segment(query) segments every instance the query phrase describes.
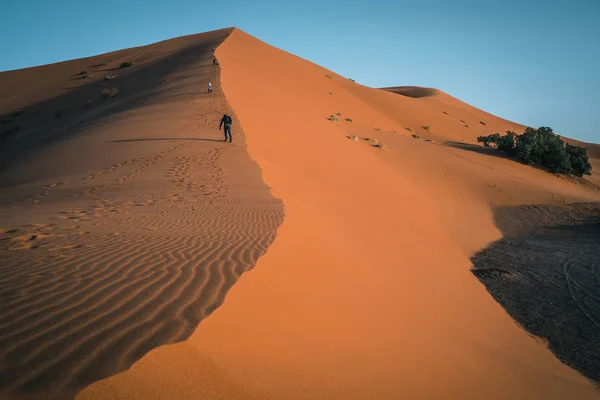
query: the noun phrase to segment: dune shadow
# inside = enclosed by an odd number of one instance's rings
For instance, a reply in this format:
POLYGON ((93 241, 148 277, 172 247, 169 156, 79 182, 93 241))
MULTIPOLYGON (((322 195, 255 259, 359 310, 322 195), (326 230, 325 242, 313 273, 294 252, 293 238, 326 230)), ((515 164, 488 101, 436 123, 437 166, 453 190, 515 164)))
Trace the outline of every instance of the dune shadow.
POLYGON ((563 363, 573 368, 591 380, 600 384, 600 279, 600 203, 583 203, 563 206, 537 206, 503 207, 494 210, 496 224, 505 237, 471 257, 475 268, 471 271, 484 285, 497 302, 501 304, 516 322, 531 334, 546 340, 549 348, 563 363))
POLYGON ((491 147, 486 147, 474 144, 452 141, 445 141, 442 145, 463 150, 494 157, 520 162, 520 161, 515 158, 509 156, 505 153, 495 148, 491 147))
MULTIPOLYGON (((101 200, 96 196, 81 197, 79 210, 60 211, 51 224, 15 225, 0 231, 0 398, 24 398, 71 399, 86 386, 126 370, 154 348, 186 340, 204 319, 222 304, 226 295, 242 274, 252 269, 273 242, 284 217, 283 202, 271 195, 269 187, 262 182, 260 168, 244 150, 227 157, 218 150, 191 158, 175 157, 175 166, 164 175, 171 176, 169 189, 124 197, 109 194, 101 200), (224 164, 233 157, 236 169, 224 164), (80 229, 79 220, 91 229, 80 229), (195 174, 187 174, 192 165, 195 174), (28 238, 21 247, 21 237, 28 238)), ((169 93, 187 87, 182 72, 209 74, 212 67, 197 63, 200 56, 221 42, 221 30, 197 44, 118 80, 119 95, 113 99, 95 100, 103 105, 86 111, 82 106, 91 93, 97 95, 104 82, 94 82, 77 90, 26 108, 25 121, 28 136, 10 142, 3 152, 0 167, 26 161, 44 150, 47 145, 83 133, 85 127, 110 116, 172 97, 169 93), (176 70, 182 83, 170 79, 168 93, 160 86, 176 70), (59 109, 58 105, 65 105, 65 116, 55 120, 51 111, 59 109), (44 124, 43 113, 51 118, 44 124)), ((151 157, 141 157, 105 170, 111 179, 118 176, 115 168, 125 167, 121 177, 128 178, 148 170, 168 152, 151 157)), ((183 137, 125 138, 115 143, 191 140, 220 143, 219 139, 183 137)))
POLYGON ((398 86, 394 87, 385 87, 380 89, 401 95, 406 97, 415 98, 415 99, 435 96, 439 94, 439 90, 432 88, 413 86, 398 86))
MULTIPOLYGON (((202 92, 190 91, 185 82, 185 78, 214 69, 213 65, 203 61, 203 55, 209 54, 210 49, 219 45, 223 41, 222 30, 212 32, 201 39, 195 44, 181 49, 165 57, 107 81, 93 79, 85 80, 81 86, 65 87, 66 93, 31 104, 22 109, 22 117, 10 121, 10 128, 14 126, 19 128, 19 132, 3 146, 0 162, 0 171, 6 170, 30 157, 35 157, 46 147, 71 138, 85 132, 86 127, 94 124, 106 118, 135 109, 169 101, 175 101, 184 97, 197 95, 202 92), (175 71, 186 74, 179 77, 180 82, 171 81, 168 87, 164 85, 165 79, 175 71), (118 94, 112 98, 102 98, 101 89, 118 88, 118 94), (56 118, 58 111, 61 116, 56 118), (89 108, 85 105, 90 102, 89 108)), ((79 73, 72 74, 71 77, 84 76, 79 73)), ((97 75, 100 71, 92 71, 97 75)))
POLYGON ((128 139, 114 140, 110 142, 117 143, 137 142, 146 141, 199 141, 220 142, 224 142, 224 140, 205 138, 141 138, 137 139, 128 139))

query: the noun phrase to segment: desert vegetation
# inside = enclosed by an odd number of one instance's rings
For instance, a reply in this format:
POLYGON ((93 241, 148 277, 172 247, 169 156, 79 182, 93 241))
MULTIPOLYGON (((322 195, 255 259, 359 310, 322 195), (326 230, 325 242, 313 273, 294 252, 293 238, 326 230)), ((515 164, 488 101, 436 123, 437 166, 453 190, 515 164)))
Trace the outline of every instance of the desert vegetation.
POLYGON ((126 61, 127 62, 123 62, 119 65, 119 69, 122 69, 131 67, 133 64, 132 62, 126 61))
POLYGON ((592 166, 589 162, 586 149, 580 146, 576 146, 566 143, 548 127, 541 127, 537 129, 527 127, 522 135, 508 130, 504 136, 497 133, 478 137, 477 140, 487 147, 493 147, 530 165, 542 167, 553 173, 578 176, 591 175, 592 166))

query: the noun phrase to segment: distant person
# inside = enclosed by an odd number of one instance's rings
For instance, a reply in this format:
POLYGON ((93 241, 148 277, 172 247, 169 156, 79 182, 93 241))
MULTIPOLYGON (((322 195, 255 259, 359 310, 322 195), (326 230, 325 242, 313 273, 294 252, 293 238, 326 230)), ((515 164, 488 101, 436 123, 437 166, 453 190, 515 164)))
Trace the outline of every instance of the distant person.
POLYGON ((226 114, 224 114, 220 122, 219 130, 223 126, 224 130, 224 134, 225 138, 224 141, 227 142, 228 138, 230 143, 232 142, 231 126, 232 122, 232 118, 226 114))
POLYGON ((210 81, 208 83, 208 93, 212 93, 212 85, 210 81))

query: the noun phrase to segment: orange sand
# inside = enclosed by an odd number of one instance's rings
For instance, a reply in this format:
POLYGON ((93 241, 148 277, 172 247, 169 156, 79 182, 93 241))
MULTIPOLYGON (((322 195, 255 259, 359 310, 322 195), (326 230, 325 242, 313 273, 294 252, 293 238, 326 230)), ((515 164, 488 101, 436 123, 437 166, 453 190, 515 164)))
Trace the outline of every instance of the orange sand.
MULTIPOLYGON (((272 246, 253 271, 244 275, 229 293, 223 306, 203 322, 187 342, 155 349, 126 372, 97 383, 82 391, 77 399, 272 399, 509 399, 599 399, 598 392, 577 373, 559 362, 544 346, 518 327, 470 272, 470 255, 501 236, 492 221, 490 206, 600 200, 600 192, 508 160, 440 144, 444 140, 471 143, 481 134, 523 127, 475 109, 443 93, 430 92, 414 97, 361 86, 311 63, 267 45, 237 29, 217 50, 223 89, 247 135, 249 153, 262 169, 264 180, 285 206, 285 219, 272 246), (338 123, 325 119, 339 111, 338 123), (386 144, 383 149, 369 145, 376 142, 386 144), (420 139, 410 137, 409 126, 420 139), (420 127, 430 125, 430 133, 420 127)), ((598 155, 597 147, 590 145, 590 155, 598 155)))

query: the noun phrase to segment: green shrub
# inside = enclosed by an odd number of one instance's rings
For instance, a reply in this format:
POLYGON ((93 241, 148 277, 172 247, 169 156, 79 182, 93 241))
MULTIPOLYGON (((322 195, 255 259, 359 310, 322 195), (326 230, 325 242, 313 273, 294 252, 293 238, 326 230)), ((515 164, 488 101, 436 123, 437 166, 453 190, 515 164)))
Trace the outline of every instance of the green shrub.
POLYGON ((419 139, 420 137, 421 136, 414 134, 410 136, 414 137, 412 138, 419 139))
POLYGON ((521 136, 508 130, 504 136, 497 133, 478 137, 478 141, 489 147, 493 144, 500 150, 530 165, 541 166, 554 173, 567 175, 571 174, 580 177, 586 174, 590 176, 592 167, 589 162, 586 148, 567 144, 548 127, 540 127, 539 129, 527 128, 521 136))
POLYGON ((412 128, 410 127, 405 128, 407 131, 412 132, 412 128))
POLYGON ((328 78, 328 79, 332 79, 333 78, 329 75, 327 74, 324 76, 328 78))
POLYGON ((499 133, 495 133, 487 136, 481 136, 477 138, 478 142, 482 142, 485 147, 491 147, 491 143, 492 144, 498 145, 499 139, 500 141, 501 136, 499 133))
POLYGON ((479 123, 485 126, 486 126, 486 123, 482 121, 479 121, 479 123))
POLYGON ((127 68, 132 66, 133 64, 133 63, 128 61, 126 62, 122 62, 119 67, 119 69, 122 69, 127 68))
POLYGON ((426 125, 422 127, 423 129, 429 132, 430 130, 430 126, 428 125, 426 125))
POLYGON ((339 112, 337 112, 336 114, 337 116, 341 116, 343 115, 339 112))
POLYGON ((580 177, 584 175, 591 175, 592 166, 589 162, 586 149, 580 146, 571 145, 567 143, 565 147, 567 156, 570 160, 571 174, 580 177))
POLYGON ((345 118, 345 121, 349 122, 353 122, 354 121, 350 118, 345 118))

